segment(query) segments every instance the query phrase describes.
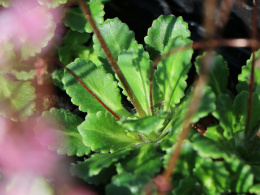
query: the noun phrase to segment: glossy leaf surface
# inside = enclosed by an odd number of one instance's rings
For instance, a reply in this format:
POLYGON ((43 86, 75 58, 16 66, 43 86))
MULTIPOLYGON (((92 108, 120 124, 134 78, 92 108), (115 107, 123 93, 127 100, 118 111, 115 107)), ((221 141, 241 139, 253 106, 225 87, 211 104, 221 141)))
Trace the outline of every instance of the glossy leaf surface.
MULTIPOLYGON (((169 111, 169 109, 179 103, 181 98, 185 96, 184 91, 187 85, 186 81, 188 72, 190 68, 191 64, 190 62, 191 58, 193 52, 192 49, 187 49, 187 50, 176 53, 159 62, 155 75, 156 81, 160 89, 164 95, 164 111, 169 111)), ((171 49, 177 47, 186 45, 191 43, 190 39, 185 39, 181 37, 177 37, 169 42, 165 49, 163 53, 165 53, 171 49)))
MULTIPOLYGON (((118 60, 118 64, 122 72, 126 78, 126 79, 133 91, 133 92, 140 103, 146 114, 146 115, 150 115, 149 104, 149 78, 151 63, 148 53, 144 51, 143 47, 141 45, 135 44, 129 50, 125 50, 119 55, 118 60)), ((119 86, 124 89, 122 84, 120 81, 119 86)), ((125 90, 123 91, 124 95, 128 96, 125 90)), ((155 104, 159 102, 154 103, 155 104)))
MULTIPOLYGON (((240 75, 238 75, 238 83, 236 87, 238 92, 240 92, 243 90, 249 91, 249 86, 250 80, 251 70, 253 58, 251 55, 251 58, 248 60, 246 65, 242 67, 242 70, 240 75)), ((256 93, 260 94, 260 69, 259 65, 258 60, 260 56, 260 51, 259 49, 256 53, 255 51, 255 58, 257 61, 256 60, 255 65, 254 78, 255 76, 254 83, 254 92, 258 92, 256 93)))
MULTIPOLYGON (((129 49, 134 43, 134 32, 130 31, 127 25, 123 23, 117 18, 113 19, 107 19, 99 28, 100 32, 109 48, 112 54, 117 61, 117 59, 119 54, 125 49, 129 49)), ((97 55, 101 58, 102 62, 107 62, 107 58, 103 51, 97 38, 95 34, 93 37, 94 47, 94 49, 97 55)))
POLYGON ((144 38, 145 42, 147 45, 146 49, 147 49, 151 57, 151 59, 153 59, 161 54, 165 52, 165 48, 168 43, 171 40, 177 37, 178 36, 182 36, 186 38, 190 36, 190 32, 188 29, 188 25, 187 23, 183 21, 182 17, 176 17, 172 15, 168 15, 170 16, 161 16, 157 19, 153 21, 152 28, 151 26, 148 30, 148 35, 144 38))
POLYGON ((133 138, 127 135, 124 128, 117 123, 115 118, 109 114, 108 113, 100 112, 96 113, 98 114, 89 114, 87 115, 85 120, 78 128, 79 131, 83 138, 83 140, 84 144, 90 147, 92 151, 113 152, 114 152, 122 148, 134 146, 142 141, 134 139, 133 138))
POLYGON ((229 172, 226 169, 223 162, 214 162, 213 160, 209 159, 205 159, 199 158, 195 168, 194 169, 194 174, 199 180, 204 189, 207 191, 207 194, 218 194, 227 190, 227 188, 226 184, 228 181, 229 176, 229 172))
MULTIPOLYGON (((125 116, 130 116, 130 113, 122 106, 121 102, 121 98, 117 84, 113 79, 112 75, 106 73, 102 66, 98 68, 90 61, 86 61, 82 59, 77 59, 72 63, 66 66, 75 73, 89 88, 94 94, 104 102, 104 104, 120 116, 120 117, 125 116)), ((81 111, 91 113, 96 113, 99 111, 105 111, 106 109, 85 89, 82 85, 78 83, 75 79, 69 72, 65 71, 63 79, 63 83, 65 84, 66 91, 71 98, 73 103, 78 106, 81 111)))

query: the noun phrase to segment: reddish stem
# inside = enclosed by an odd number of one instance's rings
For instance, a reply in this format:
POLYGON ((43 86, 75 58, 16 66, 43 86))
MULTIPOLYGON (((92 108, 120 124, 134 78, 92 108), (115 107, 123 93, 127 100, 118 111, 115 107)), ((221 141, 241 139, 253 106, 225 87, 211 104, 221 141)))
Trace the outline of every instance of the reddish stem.
POLYGON ((117 75, 119 79, 124 87, 131 101, 136 109, 136 110, 140 117, 142 117, 146 116, 146 115, 140 103, 134 94, 133 90, 132 89, 126 79, 119 67, 116 61, 108 47, 99 30, 91 14, 91 12, 89 8, 85 2, 83 1, 85 0, 79 0, 80 5, 83 12, 84 13, 86 18, 89 22, 94 32, 95 33, 100 44, 103 49, 106 56, 114 71, 117 75))
MULTIPOLYGON (((253 92, 254 84, 254 80, 255 60, 255 55, 256 47, 252 46, 252 53, 253 51, 252 59, 252 63, 250 76, 249 93, 248 106, 247 115, 245 131, 245 135, 246 137, 249 131, 250 123, 250 122, 252 111, 253 92)), ((252 27, 252 35, 253 39, 257 39, 257 26, 258 8, 258 1, 255 1, 254 9, 253 10, 252 27)))

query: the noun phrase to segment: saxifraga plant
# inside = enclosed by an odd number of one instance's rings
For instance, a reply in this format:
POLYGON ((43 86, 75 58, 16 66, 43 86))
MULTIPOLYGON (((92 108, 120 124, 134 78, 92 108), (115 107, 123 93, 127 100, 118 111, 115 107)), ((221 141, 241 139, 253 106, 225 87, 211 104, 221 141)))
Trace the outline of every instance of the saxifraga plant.
POLYGON ((53 76, 55 81, 71 98, 72 103, 79 107, 80 111, 87 113, 85 120, 63 109, 52 108, 49 112, 44 112, 43 117, 54 123, 61 141, 51 146, 59 153, 78 156, 89 155, 87 159, 74 165, 71 169, 72 174, 83 179, 88 183, 97 185, 106 184, 106 194, 155 194, 159 193, 180 194, 244 194, 249 193, 257 195, 260 191, 260 134, 259 130, 260 120, 258 113, 260 106, 260 71, 257 66, 254 70, 255 77, 252 98, 251 118, 247 121, 248 109, 248 99, 250 95, 250 78, 252 63, 260 57, 260 51, 255 52, 253 57, 247 62, 238 78, 237 95, 232 94, 227 88, 229 70, 226 62, 220 55, 210 52, 196 58, 195 64, 197 72, 202 78, 198 79, 194 85, 188 86, 186 82, 189 70, 192 65, 191 60, 193 52, 188 25, 180 17, 170 16, 161 16, 154 21, 145 38, 146 50, 135 41, 133 32, 117 18, 104 21, 99 17, 104 15, 102 2, 98 1, 87 2, 91 9, 85 6, 84 1, 80 1, 81 7, 89 22, 83 21, 78 26, 72 23, 76 10, 71 10, 65 23, 71 28, 65 38, 65 46, 59 50, 60 60, 67 66, 55 72, 53 76), (214 118, 214 122, 209 125, 203 135, 196 130, 202 120, 208 117, 214 118), (136 111, 130 110, 122 104, 121 91, 133 105, 136 111), (168 168, 170 163, 179 159, 173 170, 168 168), (91 40, 89 23, 92 27, 95 34, 91 40), (172 154, 176 149, 181 153, 173 159, 172 154), (84 45, 87 42, 91 42, 87 51, 84 45), (162 56, 159 62, 155 60, 158 55, 162 56), (80 57, 81 55, 86 59, 78 58, 74 60, 73 56, 80 57), (82 55, 82 48, 89 55, 82 55), (156 64, 158 68, 154 70, 152 64, 156 64), (83 29, 90 33, 80 33, 83 29), (204 67, 210 67, 207 71, 204 67), (185 129, 187 136, 183 133, 185 129))

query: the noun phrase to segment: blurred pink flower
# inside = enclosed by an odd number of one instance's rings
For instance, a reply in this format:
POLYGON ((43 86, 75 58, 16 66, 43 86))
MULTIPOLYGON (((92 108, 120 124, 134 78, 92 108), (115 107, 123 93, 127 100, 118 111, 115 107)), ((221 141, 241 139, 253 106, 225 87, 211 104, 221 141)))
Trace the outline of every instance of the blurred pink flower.
POLYGON ((48 43, 54 36, 56 25, 55 21, 59 22, 63 15, 62 8, 54 9, 50 11, 48 8, 39 5, 36 0, 30 0, 22 1, 18 0, 20 1, 15 1, 14 6, 7 8, 2 9, 0 13, 0 46, 4 43, 8 42, 12 43, 16 52, 21 52, 22 58, 25 59, 35 54, 40 52, 43 47, 47 46, 48 43))
POLYGON ((47 126, 43 123, 37 124, 37 127, 43 132, 39 138, 36 138, 33 130, 34 126, 33 121, 29 121, 22 123, 18 124, 9 122, 1 117, 0 124, 3 129, 1 129, 0 140, 0 168, 3 174, 11 175, 16 174, 20 172, 32 173, 32 174, 44 176, 49 175, 53 172, 54 165, 58 161, 59 157, 55 152, 50 151, 47 147, 42 145, 41 143, 55 142, 55 139, 50 130, 48 130, 49 126, 47 126))

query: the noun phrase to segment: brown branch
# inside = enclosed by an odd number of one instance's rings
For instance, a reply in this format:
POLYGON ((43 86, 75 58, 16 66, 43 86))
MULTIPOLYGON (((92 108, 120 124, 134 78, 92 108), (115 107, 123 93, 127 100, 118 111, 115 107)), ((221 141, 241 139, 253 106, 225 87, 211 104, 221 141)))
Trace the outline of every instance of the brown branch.
MULTIPOLYGON (((248 132, 249 132, 250 122, 252 111, 253 92, 254 84, 255 76, 254 78, 255 62, 255 52, 257 49, 257 47, 251 46, 253 54, 252 57, 252 63, 250 76, 249 93, 248 106, 246 122, 245 132, 245 136, 247 136, 248 132)), ((254 9, 253 10, 252 27, 252 35, 253 39, 257 39, 257 27, 258 9, 258 1, 255 1, 254 9)))
POLYGON ((222 29, 226 24, 229 18, 229 16, 232 10, 233 5, 235 4, 236 0, 226 0, 222 1, 219 8, 218 15, 217 15, 215 23, 216 23, 217 27, 222 29))
POLYGON ((146 116, 145 112, 140 103, 134 94, 133 90, 132 89, 126 79, 119 67, 116 61, 108 47, 99 30, 91 14, 91 12, 89 8, 85 2, 83 1, 85 0, 79 0, 80 6, 86 18, 89 22, 94 32, 95 33, 100 44, 103 49, 106 56, 115 73, 116 73, 118 77, 125 89, 131 101, 136 109, 136 110, 140 117, 142 117, 146 116))
MULTIPOLYGON (((192 118, 192 117, 197 111, 199 107, 200 102, 203 95, 203 89, 206 85, 208 81, 209 66, 211 62, 213 46, 207 42, 205 42, 206 45, 205 50, 209 51, 204 58, 203 61, 200 74, 200 76, 197 80, 199 81, 195 84, 194 92, 192 94, 191 100, 188 107, 188 112, 182 124, 183 129, 182 130, 174 150, 170 157, 167 167, 162 175, 166 184, 169 183, 168 186, 170 185, 170 179, 172 176, 180 155, 182 145, 184 141, 187 137, 190 129, 191 129, 191 125, 190 122, 192 118)), ((215 27, 212 26, 212 22, 214 21, 214 12, 217 4, 217 0, 211 1, 213 0, 206 0, 205 5, 207 9, 205 9, 205 19, 204 23, 205 29, 207 29, 205 36, 206 39, 209 40, 213 38, 215 34, 215 27)), ((162 192, 163 195, 166 192, 162 192)))

